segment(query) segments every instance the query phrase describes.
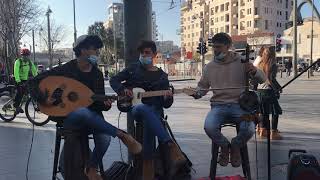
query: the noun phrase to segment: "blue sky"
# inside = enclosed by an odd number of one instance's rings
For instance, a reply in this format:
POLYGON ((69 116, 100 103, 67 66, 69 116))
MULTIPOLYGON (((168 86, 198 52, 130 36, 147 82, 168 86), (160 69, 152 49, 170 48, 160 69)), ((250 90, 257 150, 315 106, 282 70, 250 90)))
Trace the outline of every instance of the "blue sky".
MULTIPOLYGON (((180 38, 177 34, 177 31, 180 27, 180 0, 174 0, 177 6, 173 9, 169 10, 171 0, 152 0, 153 6, 153 10, 156 11, 157 17, 157 21, 158 29, 159 33, 163 35, 163 40, 173 40, 176 44, 180 45, 180 38)), ((116 1, 108 0, 76 0, 76 11, 77 35, 86 34, 88 26, 92 24, 96 21, 105 21, 107 17, 107 6, 113 2, 121 2, 121 0, 114 0, 116 1)), ((46 10, 49 5, 53 12, 51 16, 57 24, 63 24, 67 29, 67 35, 64 41, 64 43, 59 46, 66 47, 71 47, 73 40, 73 5, 72 0, 37 0, 40 2, 40 6, 46 10)), ((302 10, 303 12, 303 16, 311 16, 311 10, 308 6, 304 6, 302 10)), ((43 22, 43 26, 46 27, 46 18, 44 14, 43 17, 39 17, 40 21, 43 22)), ((315 0, 317 7, 320 7, 320 0, 315 0)), ((161 40, 161 36, 158 38, 161 40)))

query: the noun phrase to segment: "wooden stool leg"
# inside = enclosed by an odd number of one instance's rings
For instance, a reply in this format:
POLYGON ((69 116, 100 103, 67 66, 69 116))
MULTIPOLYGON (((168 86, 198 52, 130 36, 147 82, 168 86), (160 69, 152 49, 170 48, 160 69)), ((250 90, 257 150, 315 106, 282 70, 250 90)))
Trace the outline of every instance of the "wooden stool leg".
POLYGON ((58 163, 60 151, 61 137, 61 127, 57 127, 59 126, 57 124, 56 131, 55 146, 54 157, 53 172, 52 176, 52 180, 56 180, 56 176, 58 171, 58 163))
POLYGON ((211 180, 215 180, 216 174, 217 162, 219 150, 219 146, 212 142, 212 157, 210 167, 210 178, 211 180))

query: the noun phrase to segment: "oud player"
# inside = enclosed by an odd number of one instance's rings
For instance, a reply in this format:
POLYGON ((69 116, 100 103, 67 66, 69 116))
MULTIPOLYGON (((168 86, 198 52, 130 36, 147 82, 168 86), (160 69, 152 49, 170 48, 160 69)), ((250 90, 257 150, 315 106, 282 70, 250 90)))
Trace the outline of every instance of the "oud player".
MULTIPOLYGON (((95 145, 93 152, 85 168, 85 173, 88 177, 89 180, 102 180, 101 175, 97 172, 98 165, 101 161, 109 146, 112 137, 118 137, 128 148, 129 152, 136 154, 141 152, 142 148, 141 144, 134 139, 131 135, 115 127, 106 121, 103 116, 102 111, 106 111, 111 108, 112 100, 107 100, 103 102, 98 101, 87 107, 79 108, 65 116, 63 122, 64 129, 77 129, 86 130, 86 134, 93 134, 95 145)), ((74 79, 80 82, 93 91, 93 93, 103 95, 105 94, 103 73, 98 69, 97 64, 99 49, 103 47, 103 43, 99 37, 95 35, 82 35, 77 39, 73 49, 75 53, 76 59, 72 60, 61 66, 56 67, 37 76, 35 78, 32 82, 33 86, 32 94, 37 99, 40 104, 49 104, 48 97, 46 97, 45 92, 41 92, 38 85, 39 85, 40 81, 49 76, 62 76, 74 79)))

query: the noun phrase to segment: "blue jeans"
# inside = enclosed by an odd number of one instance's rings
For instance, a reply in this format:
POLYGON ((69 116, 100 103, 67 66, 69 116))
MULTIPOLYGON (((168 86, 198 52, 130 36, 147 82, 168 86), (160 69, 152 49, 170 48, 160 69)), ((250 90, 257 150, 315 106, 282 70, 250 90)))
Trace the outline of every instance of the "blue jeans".
POLYGON ((143 123, 144 127, 143 138, 143 158, 146 159, 151 159, 154 151, 153 146, 155 137, 156 135, 160 143, 165 143, 169 141, 171 141, 171 139, 169 135, 161 121, 162 119, 161 114, 161 110, 159 110, 151 106, 143 104, 139 104, 139 105, 134 106, 131 112, 133 116, 137 122, 143 123))
POLYGON ((212 105, 211 111, 207 115, 205 120, 204 129, 207 135, 211 138, 213 142, 220 146, 225 146, 230 144, 227 138, 223 136, 220 130, 220 126, 225 123, 232 123, 239 124, 239 132, 236 137, 232 138, 231 144, 241 147, 253 136, 255 130, 255 126, 254 122, 250 121, 244 121, 240 119, 240 115, 241 116, 248 113, 240 108, 240 104, 232 103, 230 104, 216 104, 212 105))
POLYGON ((103 116, 97 113, 86 108, 80 108, 70 113, 64 121, 64 128, 69 129, 86 129, 88 134, 93 134, 95 146, 92 154, 89 159, 88 166, 91 167, 97 168, 102 159, 110 144, 111 138, 110 136, 115 137, 117 132, 117 128, 113 126, 104 120, 103 116))

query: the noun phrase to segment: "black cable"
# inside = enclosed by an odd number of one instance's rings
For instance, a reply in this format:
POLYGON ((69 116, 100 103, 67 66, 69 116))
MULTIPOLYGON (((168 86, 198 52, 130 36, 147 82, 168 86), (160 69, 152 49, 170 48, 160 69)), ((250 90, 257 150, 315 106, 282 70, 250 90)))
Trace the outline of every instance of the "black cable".
POLYGON ((30 159, 32 150, 34 138, 34 124, 32 124, 32 137, 31 141, 30 148, 28 155, 27 163, 26 174, 26 180, 28 180, 28 176, 29 166, 30 159))
MULTIPOLYGON (((118 138, 120 149, 120 156, 123 163, 124 161, 122 152, 122 148, 121 143, 119 138, 118 138)), ((117 120, 118 120, 118 129, 120 129, 120 125, 119 124, 121 112, 120 110, 117 120)))
POLYGON ((255 154, 256 158, 255 156, 256 160, 256 179, 258 180, 259 179, 259 175, 258 170, 259 169, 258 164, 258 155, 256 154, 258 154, 257 139, 257 134, 256 136, 257 132, 255 130, 255 154))

